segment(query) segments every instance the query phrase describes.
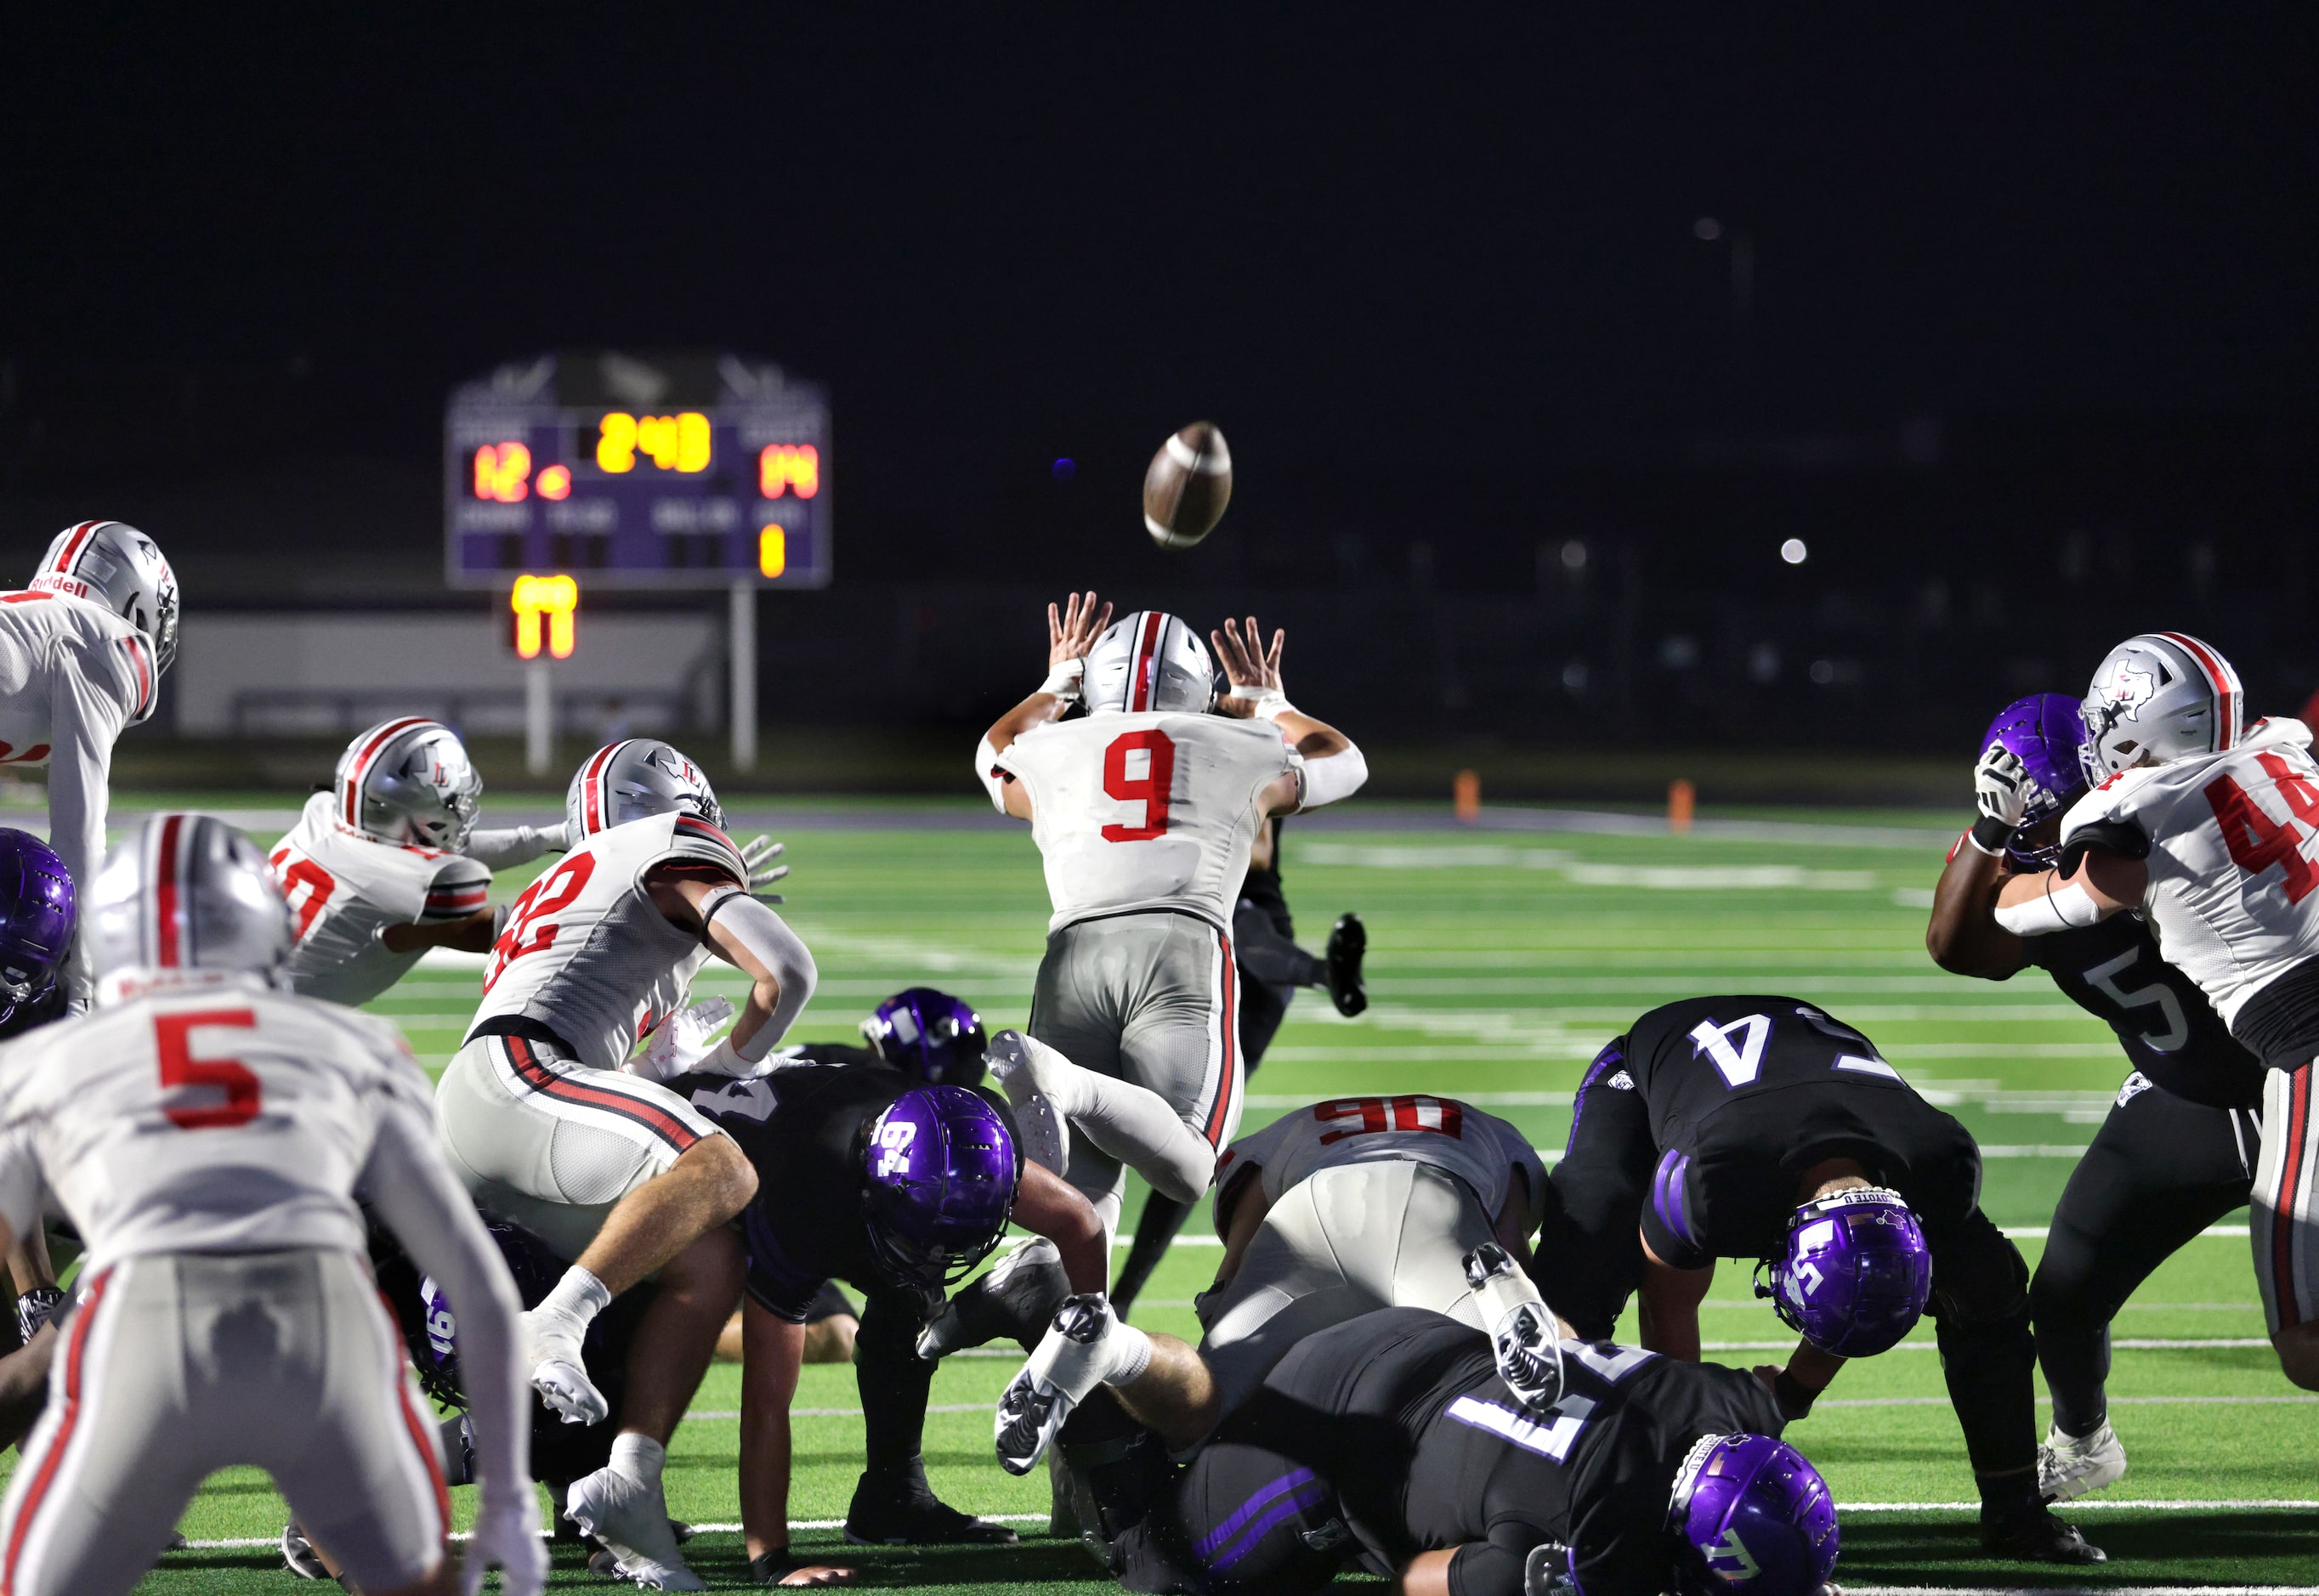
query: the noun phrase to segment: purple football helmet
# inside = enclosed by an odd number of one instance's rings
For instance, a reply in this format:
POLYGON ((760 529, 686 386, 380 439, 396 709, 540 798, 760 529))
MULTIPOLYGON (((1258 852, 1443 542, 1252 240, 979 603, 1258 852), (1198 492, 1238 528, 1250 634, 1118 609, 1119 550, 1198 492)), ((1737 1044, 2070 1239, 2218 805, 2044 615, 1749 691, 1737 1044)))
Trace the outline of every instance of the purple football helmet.
MULTIPOLYGON (((456 1315, 446 1294, 431 1276, 420 1276, 418 1285, 426 1341, 426 1360, 412 1359, 423 1384, 438 1399, 465 1403, 459 1393, 456 1315)), ((567 1267, 536 1234, 510 1222, 486 1219, 486 1229, 516 1285, 519 1301, 527 1310, 538 1305, 561 1280, 567 1267)))
POLYGON ((1836 1507, 1827 1483, 1812 1465, 1794 1447, 1765 1435, 1703 1436, 1694 1444, 1677 1474, 1671 1503, 1671 1526, 1687 1549, 1677 1586, 1690 1596, 1809 1596, 1827 1581, 1836 1561, 1840 1541, 1836 1507))
POLYGON ((866 1221, 873 1256, 897 1284, 935 1292, 962 1277, 996 1246, 1007 1227, 1021 1168, 1013 1135, 988 1100, 967 1087, 946 1084, 918 1087, 899 1096, 869 1127, 862 1152, 866 1221))
POLYGON ((979 1015, 966 1002, 933 987, 920 987, 906 989, 885 1001, 860 1025, 862 1034, 877 1055, 931 1085, 978 1086, 985 1075, 982 1056, 989 1042, 979 1015))
POLYGON ((1768 1262, 1772 1284, 1756 1284, 1757 1294, 1770 1296, 1777 1316, 1810 1345, 1832 1355, 1851 1358, 1881 1354, 1900 1340, 1918 1321, 1930 1295, 1932 1263, 1919 1222, 1898 1193, 1884 1187, 1849 1188, 1800 1206, 1791 1219, 1784 1255, 1768 1262))
POLYGON ((37 1000, 50 990, 69 949, 76 924, 76 887, 61 860, 43 842, 20 830, 0 827, 0 1001, 5 1004, 0 1021, 5 1021, 20 1005, 37 1000))
POLYGON ((2059 860, 2058 843, 2033 848, 2025 843, 2026 834, 2067 808, 2087 788, 2080 753, 2087 735, 2079 701, 2059 694, 2043 693, 2023 698, 2009 705, 1994 718, 1978 747, 1982 750, 1999 743, 2021 761, 2026 775, 2035 786, 2007 851, 2008 864, 2017 872, 2033 872, 2053 867, 2059 860))

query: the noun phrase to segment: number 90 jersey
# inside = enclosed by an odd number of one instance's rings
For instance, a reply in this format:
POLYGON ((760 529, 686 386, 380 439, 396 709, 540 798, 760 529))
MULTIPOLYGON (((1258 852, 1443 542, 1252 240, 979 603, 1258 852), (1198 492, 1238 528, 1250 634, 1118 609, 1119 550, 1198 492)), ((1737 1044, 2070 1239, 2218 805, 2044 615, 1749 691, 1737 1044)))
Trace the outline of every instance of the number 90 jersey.
POLYGON ((1051 932, 1101 914, 1179 909, 1228 929, 1259 824, 1258 795, 1283 774, 1302 772, 1303 762, 1273 723, 1208 714, 1151 712, 1097 715, 1045 725, 1021 735, 995 762, 1026 786, 1053 908, 1051 932))
POLYGON ((388 1115, 402 1110, 405 1127, 432 1144, 429 1087, 391 1023, 338 1006, 283 995, 256 977, 239 976, 130 998, 30 1034, 9 1046, 0 1078, 0 1210, 19 1232, 36 1219, 43 1177, 97 1259, 165 1252, 327 1249, 361 1252, 365 1230, 353 1195, 388 1115))
POLYGON ((468 918, 487 906, 492 871, 479 861, 430 848, 390 843, 351 829, 338 817, 336 794, 318 793, 309 798, 299 823, 268 854, 275 878, 292 908, 296 939, 291 964, 292 987, 299 995, 358 1006, 388 989, 421 959, 424 950, 393 952, 379 939, 387 926, 417 924, 438 924, 468 918))
POLYGON ((517 1016, 536 1022, 562 1040, 577 1059, 597 1069, 618 1069, 629 1056, 638 1040, 681 1005, 692 977, 708 956, 700 937, 667 921, 645 888, 646 873, 663 866, 746 888, 747 870, 736 848, 719 829, 696 816, 681 812, 634 820, 600 832, 566 854, 519 897, 485 969, 483 999, 469 1034, 487 1020, 517 1016))
POLYGON ((1532 1204, 1542 1200, 1548 1179, 1545 1165, 1527 1137, 1509 1123, 1453 1099, 1421 1095, 1333 1099, 1290 1111, 1268 1125, 1232 1141, 1217 1164, 1216 1189, 1220 1214, 1231 1192, 1255 1165, 1267 1199, 1276 1204, 1289 1188, 1322 1169, 1367 1162, 1411 1161, 1439 1167, 1469 1186, 1493 1218, 1502 1212, 1509 1194, 1511 1170, 1522 1170, 1532 1204))
POLYGON ((2265 985, 2319 955, 2319 765, 2313 762, 2310 730, 2298 720, 2274 718, 2260 723, 2238 746, 2220 754, 2189 756, 2165 764, 2121 771, 2087 794, 2065 816, 2061 832, 2066 869, 2091 845, 2145 861, 2150 879, 2146 906, 2166 957, 2194 979, 2233 1032, 2244 1037, 2239 1012, 2265 985))

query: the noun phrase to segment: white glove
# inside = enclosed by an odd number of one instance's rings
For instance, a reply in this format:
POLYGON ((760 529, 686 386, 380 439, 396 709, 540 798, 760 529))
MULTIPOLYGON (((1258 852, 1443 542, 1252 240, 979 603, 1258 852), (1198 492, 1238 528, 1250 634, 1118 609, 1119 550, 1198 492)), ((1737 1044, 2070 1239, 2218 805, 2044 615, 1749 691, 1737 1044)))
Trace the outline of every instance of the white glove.
MULTIPOLYGON (((761 868, 785 852, 785 844, 772 842, 768 836, 759 835, 741 849, 742 860, 749 871, 746 885, 753 895, 760 888, 790 874, 790 867, 784 864, 767 869, 761 868)), ((768 901, 775 903, 785 902, 780 895, 761 895, 768 901)))
POLYGON ((1250 717, 1277 720, 1282 714, 1293 711, 1294 708, 1279 686, 1259 686, 1250 684, 1232 684, 1224 697, 1246 703, 1250 708, 1250 717))
POLYGON ((528 1481, 518 1490, 511 1486, 502 1492, 485 1488, 485 1498, 465 1547, 461 1582, 466 1596, 474 1596, 480 1588, 487 1567, 501 1569, 500 1591, 506 1596, 536 1596, 543 1588, 548 1566, 547 1550, 539 1535, 537 1500, 528 1481))
POLYGON ((628 1066, 632 1072, 660 1083, 706 1066, 706 1059, 712 1055, 711 1036, 737 1013, 733 1004, 722 996, 713 996, 700 1000, 668 1018, 648 1036, 643 1049, 628 1066))
POLYGON ((1981 817, 2000 823, 2009 829, 2017 827, 2030 800, 2041 790, 2027 773, 2022 761, 2001 744, 1993 742, 1981 757, 1974 772, 1976 803, 1981 817))
POLYGON ((690 1068, 700 1073, 723 1076, 737 1079, 754 1079, 771 1075, 786 1063, 794 1062, 794 1058, 787 1059, 778 1050, 769 1050, 765 1056, 753 1061, 742 1058, 735 1050, 730 1034, 690 1068))
POLYGON ((1038 690, 1052 696, 1064 705, 1076 702, 1080 697, 1085 664, 1085 657, 1076 657, 1053 666, 1038 690))

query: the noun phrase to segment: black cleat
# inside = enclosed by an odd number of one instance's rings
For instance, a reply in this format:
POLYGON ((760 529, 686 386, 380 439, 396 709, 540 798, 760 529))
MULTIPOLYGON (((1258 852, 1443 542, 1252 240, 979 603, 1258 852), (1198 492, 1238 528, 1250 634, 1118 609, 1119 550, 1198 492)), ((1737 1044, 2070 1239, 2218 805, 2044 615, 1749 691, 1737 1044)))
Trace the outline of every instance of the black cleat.
POLYGON ((1071 1294, 1069 1275, 1053 1241, 1039 1237, 1008 1253, 992 1269, 961 1290, 921 1333, 917 1342, 918 1357, 931 1362, 964 1348, 982 1346, 1004 1335, 1028 1348, 1035 1346, 1063 1301, 1071 1294))
POLYGON ((1365 927, 1358 914, 1348 912, 1338 918, 1329 936, 1324 954, 1328 986, 1331 1000, 1340 1014, 1348 1017, 1359 1015, 1367 1006, 1362 968, 1367 942, 1365 927))
POLYGON ((855 1546, 966 1545, 999 1546, 1018 1544, 1019 1537, 1013 1528, 976 1518, 942 1502, 921 1479, 900 1485, 863 1475, 853 1496, 844 1529, 846 1541, 855 1546))
POLYGON ((1983 1550, 2012 1560, 2073 1564, 2106 1564, 2107 1553, 2086 1541, 2079 1530, 2042 1506, 1999 1519, 1984 1519, 1980 1528, 1983 1550))

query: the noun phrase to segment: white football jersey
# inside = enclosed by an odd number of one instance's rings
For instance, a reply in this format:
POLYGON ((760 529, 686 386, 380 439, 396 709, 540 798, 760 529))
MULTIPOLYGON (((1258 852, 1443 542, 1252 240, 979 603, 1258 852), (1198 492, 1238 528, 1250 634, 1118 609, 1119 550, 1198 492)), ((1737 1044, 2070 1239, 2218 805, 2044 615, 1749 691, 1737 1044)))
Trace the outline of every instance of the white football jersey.
POLYGON ((25 1034, 0 1050, 0 1210, 20 1234, 37 1219, 43 1182, 99 1261, 160 1252, 222 1252, 313 1248, 363 1251, 365 1228, 354 1195, 385 1116, 399 1105, 424 1127, 432 1110, 429 1085, 391 1023, 338 1006, 284 995, 255 976, 236 975, 133 996, 25 1034))
POLYGON ((380 840, 348 825, 338 814, 337 795, 325 792, 309 797, 299 824, 277 843, 268 859, 292 910, 296 938, 291 969, 293 990, 302 995, 351 1005, 364 1005, 389 988, 419 961, 425 949, 393 953, 379 939, 389 925, 444 923, 466 919, 487 906, 492 873, 483 864, 463 855, 380 840))
POLYGON ((1533 1204, 1542 1196, 1548 1177, 1544 1164, 1526 1136, 1509 1123, 1453 1099, 1424 1095, 1335 1098, 1291 1111, 1259 1131, 1239 1138, 1228 1147, 1217 1164, 1215 1190, 1221 1199, 1244 1165, 1260 1166, 1259 1179, 1268 1200, 1277 1203, 1292 1186, 1322 1169, 1366 1162, 1415 1161, 1440 1168, 1469 1185, 1493 1216, 1502 1212, 1509 1195, 1511 1169, 1522 1169, 1533 1204))
POLYGON ((1271 721, 1182 712, 1098 715, 1051 723, 1024 733, 997 756, 996 764, 1024 782, 1032 802, 1033 834, 1042 852, 1053 909, 1051 931, 1096 915, 1147 910, 1182 909, 1226 928, 1248 865, 1250 844, 1263 818, 1256 805, 1262 789, 1284 774, 1302 774, 1303 762, 1271 721))
POLYGON ((2085 795, 2063 817, 2062 844, 2121 825, 2147 842, 2149 886, 2144 906, 2165 957, 2197 982, 2227 1025, 2255 991, 2319 953, 2319 768, 2311 755, 2311 732, 2301 721, 2275 717, 2259 723, 2236 747, 2218 754, 2201 754, 2117 773, 2085 795))
POLYGON ((731 839, 704 819, 681 812, 635 820, 600 832, 567 853, 518 899, 486 967, 483 999, 474 1023, 512 1014, 536 1020, 567 1042, 582 1063, 613 1069, 628 1059, 637 1041, 683 1004, 691 978, 709 955, 700 937, 671 923, 654 904, 643 883, 646 872, 665 863, 721 876, 745 888, 748 871, 731 839))

